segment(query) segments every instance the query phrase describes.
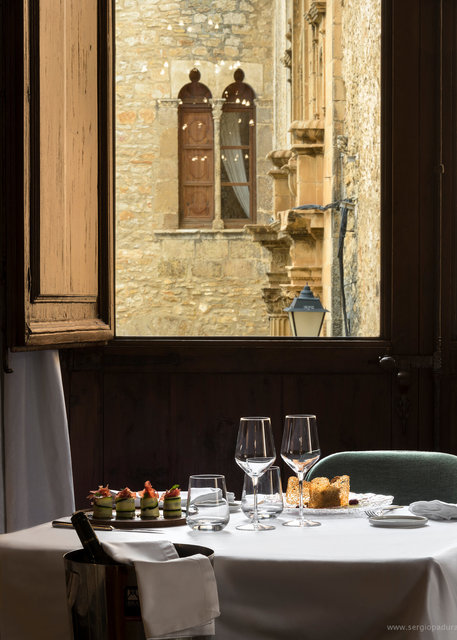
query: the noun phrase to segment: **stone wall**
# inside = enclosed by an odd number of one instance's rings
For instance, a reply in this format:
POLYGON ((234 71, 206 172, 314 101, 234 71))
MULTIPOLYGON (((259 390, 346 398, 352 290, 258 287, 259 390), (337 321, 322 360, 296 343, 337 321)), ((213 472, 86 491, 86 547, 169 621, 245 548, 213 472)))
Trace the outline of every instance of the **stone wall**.
POLYGON ((342 34, 343 76, 345 95, 344 135, 347 139, 347 148, 342 155, 343 191, 346 196, 354 198, 356 205, 348 220, 348 231, 345 244, 345 287, 348 317, 351 324, 351 335, 367 337, 378 336, 380 328, 380 157, 380 77, 381 0, 345 0, 342 15, 342 34))
POLYGON ((245 80, 257 93, 257 193, 258 221, 265 222, 271 218, 272 193, 265 156, 272 147, 274 62, 273 49, 274 0, 181 0, 177 2, 159 2, 155 0, 116 0, 116 321, 117 335, 268 335, 268 321, 261 293, 269 266, 267 251, 253 242, 250 236, 241 230, 187 232, 178 229, 177 95, 181 87, 189 81, 188 74, 193 65, 201 71, 201 81, 209 87, 214 98, 220 98, 225 87, 232 82, 234 69, 240 66, 245 73, 245 80))

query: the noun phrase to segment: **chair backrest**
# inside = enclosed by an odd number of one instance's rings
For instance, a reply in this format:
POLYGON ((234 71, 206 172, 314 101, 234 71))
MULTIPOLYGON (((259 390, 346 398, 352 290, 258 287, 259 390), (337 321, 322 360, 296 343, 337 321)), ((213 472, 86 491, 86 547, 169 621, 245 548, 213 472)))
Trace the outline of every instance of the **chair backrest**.
POLYGON ((438 499, 446 502, 457 503, 457 456, 441 452, 388 450, 376 450, 374 451, 349 451, 332 454, 320 460, 310 471, 306 479, 310 480, 316 477, 326 477, 331 478, 338 475, 350 475, 350 490, 357 493, 374 493, 386 495, 393 495, 395 504, 407 505, 417 500, 429 500, 438 499))

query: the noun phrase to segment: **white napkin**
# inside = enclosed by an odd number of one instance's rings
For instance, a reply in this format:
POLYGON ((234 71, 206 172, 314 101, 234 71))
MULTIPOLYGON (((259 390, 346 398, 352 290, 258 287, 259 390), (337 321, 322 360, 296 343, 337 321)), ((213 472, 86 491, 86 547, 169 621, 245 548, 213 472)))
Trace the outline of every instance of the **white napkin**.
POLYGON ((180 559, 172 542, 162 541, 133 541, 131 542, 102 542, 103 549, 118 562, 135 565, 143 623, 147 639, 166 638, 201 635, 215 635, 214 618, 220 615, 216 581, 210 559, 200 554, 180 559))
POLYGON ((433 500, 431 501, 418 501, 410 504, 409 509, 413 514, 424 516, 433 520, 457 520, 457 505, 443 502, 439 500, 433 500))

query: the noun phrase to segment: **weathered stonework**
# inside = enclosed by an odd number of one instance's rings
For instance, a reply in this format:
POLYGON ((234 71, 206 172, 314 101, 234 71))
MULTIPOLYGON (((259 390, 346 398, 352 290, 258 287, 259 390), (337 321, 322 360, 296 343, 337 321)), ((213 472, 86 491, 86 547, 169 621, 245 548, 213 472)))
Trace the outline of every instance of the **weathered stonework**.
POLYGON ((116 248, 117 333, 121 335, 259 335, 290 335, 284 308, 306 283, 328 310, 322 336, 378 336, 379 330, 380 228, 380 0, 186 0, 161 4, 156 0, 117 0, 116 38, 117 212, 116 248), (219 154, 215 143, 215 213, 212 229, 179 229, 178 192, 178 92, 189 80, 189 70, 196 65, 203 83, 210 89, 213 121, 217 135, 223 89, 233 81, 234 68, 241 67, 256 94, 257 188, 257 220, 244 229, 225 229, 217 177, 220 173, 219 154), (344 287, 341 291, 338 255, 342 211, 338 207, 324 209, 325 204, 350 199, 344 247, 344 287))
MULTIPOLYGON (((116 329, 118 335, 194 336, 217 335, 239 336, 269 335, 268 317, 262 297, 262 288, 266 286, 270 260, 268 251, 254 242, 246 230, 226 230, 217 204, 212 230, 179 230, 178 192, 178 92, 189 80, 189 72, 195 65, 201 73, 201 80, 212 92, 214 124, 217 129, 222 91, 233 82, 233 71, 240 66, 256 94, 257 175, 257 222, 268 223, 272 214, 272 185, 266 174, 270 166, 265 157, 273 145, 273 96, 274 78, 273 33, 274 15, 271 0, 186 0, 172 2, 116 0, 116 170, 117 192, 116 249, 116 329)), ((215 173, 220 174, 216 149, 215 173)), ((216 203, 221 200, 216 187, 216 203)))
MULTIPOLYGON (((263 244, 272 252, 272 261, 280 254, 284 262, 276 267, 288 274, 288 283, 271 283, 264 293, 267 308, 284 306, 307 283, 331 312, 326 318, 322 335, 335 336, 379 336, 380 226, 380 0, 367 0, 362 3, 355 0, 292 0, 289 17, 290 31, 284 38, 284 63, 291 73, 291 138, 288 145, 270 152, 268 156, 273 165, 269 172, 274 184, 274 213, 269 242, 263 244), (289 250, 287 256, 277 250, 287 236, 289 250), (328 204, 345 201, 344 211, 339 205, 327 208, 328 204), (347 215, 346 234, 341 231, 344 227, 344 215, 347 215)), ((264 230, 257 239, 263 243, 264 230)))

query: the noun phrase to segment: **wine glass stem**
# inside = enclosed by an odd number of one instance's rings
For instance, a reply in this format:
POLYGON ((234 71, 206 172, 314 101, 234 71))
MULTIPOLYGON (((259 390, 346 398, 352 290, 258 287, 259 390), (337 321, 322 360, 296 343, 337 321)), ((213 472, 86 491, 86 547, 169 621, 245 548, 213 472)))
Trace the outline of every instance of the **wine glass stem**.
POLYGON ((303 489, 304 473, 300 472, 296 475, 298 475, 299 487, 299 522, 302 523, 304 518, 303 515, 303 489))
POLYGON ((253 504, 254 508, 253 513, 253 524, 255 528, 258 526, 258 505, 257 507, 258 499, 257 501, 258 495, 258 477, 252 477, 253 491, 253 504))

